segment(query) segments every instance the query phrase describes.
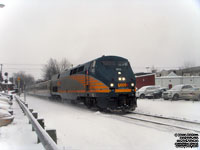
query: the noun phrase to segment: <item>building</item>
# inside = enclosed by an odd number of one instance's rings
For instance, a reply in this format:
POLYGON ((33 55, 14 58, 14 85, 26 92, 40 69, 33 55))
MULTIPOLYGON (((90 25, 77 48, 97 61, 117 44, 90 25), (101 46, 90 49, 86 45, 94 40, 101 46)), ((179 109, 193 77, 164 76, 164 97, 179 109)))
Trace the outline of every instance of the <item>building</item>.
POLYGON ((166 87, 171 88, 176 85, 183 84, 190 84, 200 87, 200 76, 179 76, 177 75, 173 72, 171 72, 168 76, 164 76, 158 77, 155 78, 155 84, 160 86, 162 87, 166 87))
POLYGON ((177 75, 180 76, 200 76, 200 66, 196 67, 193 67, 181 69, 166 70, 159 71, 161 72, 157 72, 156 75, 157 77, 166 76, 170 73, 173 72, 177 75))
POLYGON ((14 88, 14 84, 13 83, 9 81, 6 83, 5 82, 5 81, 1 82, 0 83, 0 91, 5 90, 9 89, 7 90, 13 90, 14 88))
POLYGON ((151 85, 155 85, 155 74, 149 73, 135 73, 136 79, 136 86, 138 89, 144 86, 151 85))

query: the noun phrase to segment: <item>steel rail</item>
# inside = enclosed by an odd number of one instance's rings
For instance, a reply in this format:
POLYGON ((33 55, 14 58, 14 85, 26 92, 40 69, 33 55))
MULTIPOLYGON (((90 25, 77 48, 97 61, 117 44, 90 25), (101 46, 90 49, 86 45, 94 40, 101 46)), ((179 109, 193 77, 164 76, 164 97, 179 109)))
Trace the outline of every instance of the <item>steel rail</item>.
POLYGON ((151 124, 156 124, 169 127, 174 127, 179 129, 188 130, 194 131, 200 133, 200 130, 193 129, 191 128, 187 128, 182 126, 170 124, 157 121, 150 120, 138 118, 133 116, 126 116, 125 115, 121 116, 121 117, 130 119, 135 120, 146 122, 153 123, 151 124))
POLYGON ((32 125, 36 132, 39 139, 46 150, 59 150, 58 146, 56 144, 48 134, 41 126, 38 122, 34 117, 32 114, 19 98, 20 97, 15 96, 16 99, 18 103, 25 113, 32 125))
POLYGON ((167 117, 155 115, 145 114, 145 113, 131 112, 131 114, 135 114, 143 116, 146 116, 158 118, 162 119, 171 120, 182 122, 195 124, 200 125, 200 122, 191 121, 187 120, 180 119, 167 117))

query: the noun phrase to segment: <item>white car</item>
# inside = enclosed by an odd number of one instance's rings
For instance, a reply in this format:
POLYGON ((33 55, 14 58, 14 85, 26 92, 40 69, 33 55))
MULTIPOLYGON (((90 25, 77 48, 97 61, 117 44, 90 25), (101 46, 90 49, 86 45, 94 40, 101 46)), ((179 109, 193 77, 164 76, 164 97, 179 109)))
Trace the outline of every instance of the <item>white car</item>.
POLYGON ((138 97, 142 99, 147 97, 148 98, 153 98, 153 96, 154 92, 155 92, 159 91, 160 87, 158 86, 144 86, 137 91, 136 92, 136 97, 138 97))
POLYGON ((186 100, 196 100, 200 101, 200 88, 198 87, 194 87, 196 88, 193 88, 183 92, 182 94, 182 98, 186 100))
POLYGON ((171 89, 166 91, 167 92, 163 92, 163 93, 162 97, 163 95, 164 100, 172 99, 173 100, 177 100, 183 97, 183 93, 185 93, 187 91, 192 89, 193 88, 195 87, 192 85, 186 85, 182 84, 184 85, 177 85, 172 88, 171 89))

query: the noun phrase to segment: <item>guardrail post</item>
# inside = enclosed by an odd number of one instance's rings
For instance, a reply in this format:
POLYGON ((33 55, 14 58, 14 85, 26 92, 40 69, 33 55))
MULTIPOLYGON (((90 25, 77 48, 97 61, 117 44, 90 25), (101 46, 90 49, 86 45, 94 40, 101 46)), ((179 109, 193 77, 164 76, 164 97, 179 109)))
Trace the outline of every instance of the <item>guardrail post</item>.
POLYGON ((38 123, 40 124, 43 129, 45 128, 44 119, 37 119, 38 123))
MULTIPOLYGON (((44 119, 37 119, 38 123, 40 124, 43 129, 45 128, 44 119)), ((40 143, 40 141, 38 137, 37 143, 40 143)))
POLYGON ((12 115, 13 115, 13 110, 9 110, 8 112, 12 115))
POLYGON ((46 131, 56 144, 57 144, 57 139, 56 130, 54 129, 50 129, 46 130, 46 131))
MULTIPOLYGON (((29 110, 32 114, 33 110, 33 109, 29 109, 29 110)), ((31 124, 30 120, 29 119, 29 124, 31 124)))
POLYGON ((38 117, 38 113, 36 112, 32 112, 32 114, 36 120, 38 117))
MULTIPOLYGON (((36 112, 32 112, 32 114, 36 120, 38 117, 38 113, 36 112)), ((32 127, 32 131, 35 131, 33 125, 32 127)))
POLYGON ((29 109, 29 110, 32 114, 33 110, 33 109, 29 109))

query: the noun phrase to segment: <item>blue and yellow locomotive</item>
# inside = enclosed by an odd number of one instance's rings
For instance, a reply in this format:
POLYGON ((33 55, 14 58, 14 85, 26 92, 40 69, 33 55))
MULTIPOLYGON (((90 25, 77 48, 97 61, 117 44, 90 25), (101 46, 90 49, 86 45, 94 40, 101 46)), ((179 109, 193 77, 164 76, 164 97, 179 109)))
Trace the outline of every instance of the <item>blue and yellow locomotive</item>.
POLYGON ((88 107, 97 107, 102 110, 117 110, 130 111, 134 110, 137 106, 136 92, 135 87, 136 81, 135 76, 127 59, 121 57, 115 56, 103 56, 101 57, 78 66, 65 71, 60 74, 57 74, 52 77, 51 80, 34 85, 31 89, 32 94, 43 96, 59 97, 63 100, 69 100, 75 102, 82 102, 88 107))

